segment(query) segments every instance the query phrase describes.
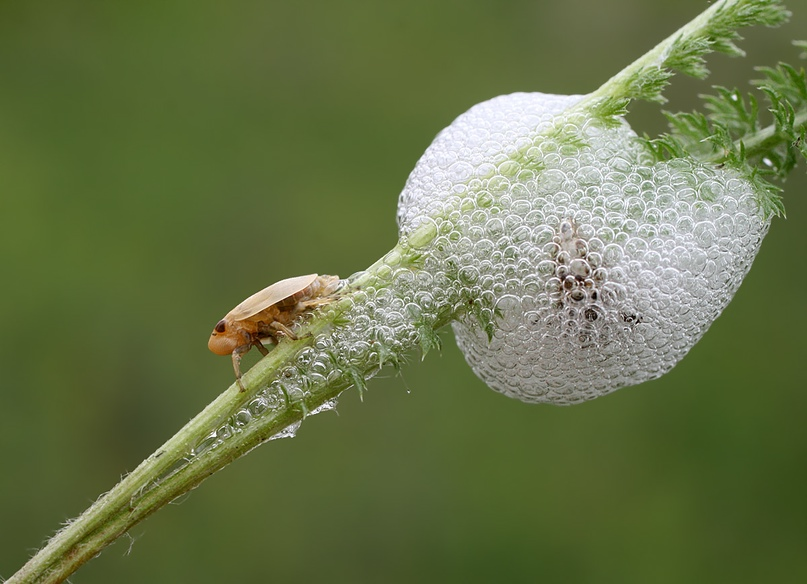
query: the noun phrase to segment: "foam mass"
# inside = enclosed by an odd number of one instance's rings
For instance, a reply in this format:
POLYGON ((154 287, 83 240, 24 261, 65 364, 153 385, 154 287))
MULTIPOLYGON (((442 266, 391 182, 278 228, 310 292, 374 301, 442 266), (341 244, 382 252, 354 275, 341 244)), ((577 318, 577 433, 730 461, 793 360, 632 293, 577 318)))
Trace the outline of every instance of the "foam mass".
POLYGON ((526 402, 577 403, 659 376, 671 369, 695 344, 730 301, 752 263, 770 223, 759 208, 752 185, 735 172, 683 158, 658 163, 626 123, 611 128, 581 116, 561 116, 582 97, 521 93, 502 96, 474 106, 439 134, 412 171, 399 200, 398 223, 402 239, 430 229, 435 236, 424 250, 421 270, 429 275, 430 291, 454 301, 456 340, 472 370, 494 390, 526 402))

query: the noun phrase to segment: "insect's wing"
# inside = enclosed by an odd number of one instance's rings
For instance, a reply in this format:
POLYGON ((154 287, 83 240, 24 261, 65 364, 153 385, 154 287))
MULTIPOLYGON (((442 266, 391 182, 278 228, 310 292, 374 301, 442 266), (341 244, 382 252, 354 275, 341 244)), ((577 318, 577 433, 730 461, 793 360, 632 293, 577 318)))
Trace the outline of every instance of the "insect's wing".
POLYGON ((318 276, 314 273, 309 275, 294 277, 279 281, 256 293, 249 297, 233 309, 228 316, 234 320, 244 320, 249 318, 292 295, 303 290, 314 282, 318 276))

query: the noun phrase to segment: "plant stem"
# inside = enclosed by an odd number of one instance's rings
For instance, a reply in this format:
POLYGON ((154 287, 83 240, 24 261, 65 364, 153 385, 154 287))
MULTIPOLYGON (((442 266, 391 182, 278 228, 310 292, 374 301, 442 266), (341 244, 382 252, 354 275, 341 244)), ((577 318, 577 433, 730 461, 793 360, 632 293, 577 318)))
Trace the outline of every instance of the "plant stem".
MULTIPOLYGON (((744 137, 736 144, 739 148, 739 142, 742 141, 748 156, 753 156, 759 153, 768 151, 771 147, 784 141, 775 124, 772 124, 768 126, 744 137)), ((803 110, 796 113, 794 117, 794 129, 807 125, 807 110, 803 110)), ((722 154, 718 152, 711 155, 706 161, 713 162, 720 162, 722 154)))
MULTIPOLYGON (((201 441, 244 401, 244 394, 233 384, 109 492, 99 498, 88 510, 58 533, 16 574, 9 579, 7 583, 60 582, 131 527, 161 507, 200 483, 209 473, 211 456, 195 459, 196 464, 190 463, 183 468, 184 472, 177 472, 160 482, 161 477, 183 461, 197 444, 201 441), (187 470, 199 467, 199 472, 189 478, 187 470)), ((278 413, 271 428, 278 431, 299 419, 301 412, 288 407, 278 413)), ((265 359, 280 363, 283 356, 294 350, 291 343, 283 343, 265 359)), ((255 388, 255 376, 250 376, 247 395, 255 388)), ((218 459, 224 458, 229 448, 218 449, 218 459)))
POLYGON ((649 77, 647 71, 664 69, 675 45, 683 41, 702 36, 709 28, 716 14, 733 4, 737 4, 742 0, 726 0, 714 4, 683 27, 659 43, 652 49, 608 80, 595 91, 589 94, 577 104, 575 108, 586 109, 594 107, 598 101, 605 99, 619 98, 634 99, 636 95, 635 80, 649 77))
MULTIPOLYGON (((319 334, 335 326, 335 321, 352 305, 351 294, 369 285, 381 285, 377 274, 385 264, 385 259, 396 253, 404 264, 417 256, 416 246, 401 241, 390 253, 353 279, 339 300, 314 314, 300 330, 298 340, 282 342, 243 376, 244 392, 233 384, 109 492, 103 495, 79 517, 59 532, 6 583, 60 583, 123 533, 165 505, 199 485, 203 480, 260 444, 276 437, 352 385, 353 378, 347 376, 308 388, 303 399, 294 402, 281 395, 272 396, 279 405, 241 426, 233 424, 233 435, 218 438, 207 449, 198 447, 217 433, 230 418, 245 411, 246 404, 269 385, 288 364, 319 334)), ((437 234, 428 224, 413 233, 408 240, 420 247, 428 244, 437 234)), ((376 366, 357 372, 365 378, 371 376, 376 366)))

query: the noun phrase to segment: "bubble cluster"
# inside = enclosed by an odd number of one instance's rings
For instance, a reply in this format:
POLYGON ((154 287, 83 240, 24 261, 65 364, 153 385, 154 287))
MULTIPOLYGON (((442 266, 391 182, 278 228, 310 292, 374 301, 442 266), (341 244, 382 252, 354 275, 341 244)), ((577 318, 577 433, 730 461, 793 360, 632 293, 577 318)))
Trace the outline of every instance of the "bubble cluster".
MULTIPOLYGON (((475 106, 437 136, 411 174, 399 199, 398 219, 402 243, 367 271, 353 275, 344 282, 345 297, 314 312, 328 325, 306 333, 309 340, 258 393, 192 450, 194 456, 216 447, 266 417, 295 405, 308 415, 333 408, 334 402, 308 413, 305 403, 319 403, 353 384, 362 390, 365 381, 387 365, 397 365, 416 346, 425 351, 437 344, 434 328, 451 320, 458 344, 474 372, 494 390, 526 402, 578 403, 664 374, 685 355, 729 302, 755 257, 770 222, 761 214, 752 185, 731 170, 714 168, 684 158, 657 163, 627 124, 606 128, 586 116, 564 113, 582 97, 514 93, 475 106)), ((295 434, 296 424, 280 437, 295 434)))
POLYGON ((626 124, 610 129, 573 117, 556 140, 544 137, 554 117, 581 98, 514 93, 475 106, 438 135, 411 174, 399 201, 398 220, 402 237, 430 228, 436 233, 423 264, 446 298, 455 300, 458 319, 453 325, 458 344, 475 373, 493 389, 527 402, 578 403, 664 374, 685 355, 729 302, 749 268, 770 223, 760 212, 752 185, 731 170, 712 168, 684 158, 657 163, 626 124), (579 135, 583 144, 564 142, 563 135, 579 135))

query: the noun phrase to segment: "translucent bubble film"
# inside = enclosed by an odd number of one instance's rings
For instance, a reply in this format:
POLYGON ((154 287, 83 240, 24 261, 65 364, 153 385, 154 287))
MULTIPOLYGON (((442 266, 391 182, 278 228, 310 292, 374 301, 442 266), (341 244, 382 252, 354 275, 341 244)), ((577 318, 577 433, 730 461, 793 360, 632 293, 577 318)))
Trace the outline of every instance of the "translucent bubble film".
POLYGON ((567 117, 563 135, 581 137, 577 143, 541 136, 552 128, 553 117, 578 101, 579 96, 555 96, 535 93, 501 96, 473 107, 437 136, 411 174, 399 200, 398 221, 402 237, 430 229, 434 236, 424 253, 423 267, 407 277, 427 279, 431 287, 422 290, 435 303, 434 294, 456 303, 453 327, 458 343, 473 371, 494 390, 527 402, 578 403, 664 374, 689 351, 729 302, 750 267, 768 227, 751 184, 734 172, 680 159, 656 163, 627 124, 609 129, 581 118, 567 117))

